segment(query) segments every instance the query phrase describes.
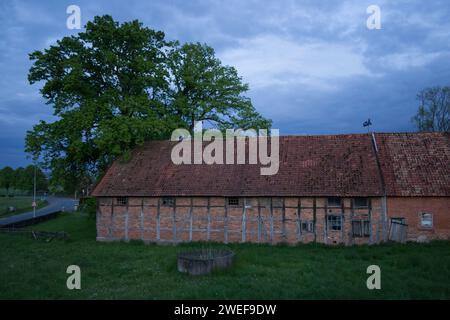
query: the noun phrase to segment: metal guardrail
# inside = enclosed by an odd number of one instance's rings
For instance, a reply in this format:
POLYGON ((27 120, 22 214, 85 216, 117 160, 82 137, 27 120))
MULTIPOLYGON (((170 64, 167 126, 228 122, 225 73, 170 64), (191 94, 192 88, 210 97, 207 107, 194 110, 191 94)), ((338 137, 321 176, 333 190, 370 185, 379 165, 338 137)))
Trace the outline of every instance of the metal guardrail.
POLYGON ((7 228, 21 228, 27 226, 36 224, 45 221, 55 218, 62 212, 61 210, 57 210, 57 211, 47 214, 41 216, 31 217, 31 218, 20 221, 12 222, 8 224, 0 225, 0 229, 7 228))

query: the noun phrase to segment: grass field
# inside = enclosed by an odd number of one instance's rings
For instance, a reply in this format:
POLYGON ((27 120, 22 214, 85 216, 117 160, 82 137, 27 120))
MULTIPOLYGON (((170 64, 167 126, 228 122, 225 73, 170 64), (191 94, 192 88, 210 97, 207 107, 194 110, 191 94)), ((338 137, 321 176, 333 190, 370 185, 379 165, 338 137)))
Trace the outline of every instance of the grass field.
POLYGON ((32 227, 37 230, 70 232, 70 240, 54 240, 50 242, 28 238, 20 235, 0 234, 0 299, 113 299, 117 298, 132 299, 351 299, 431 299, 450 299, 450 242, 434 242, 427 244, 418 244, 347 247, 327 247, 320 245, 280 246, 242 244, 227 245, 238 254, 232 269, 205 276, 194 277, 178 273, 176 267, 176 253, 188 247, 225 246, 220 244, 188 244, 177 246, 145 245, 139 242, 121 243, 99 243, 95 241, 95 221, 82 214, 66 214, 58 218, 32 227), (368 290, 366 286, 366 268, 373 263, 381 267, 381 290, 368 290), (81 267, 81 290, 67 290, 66 285, 66 268, 73 264, 81 267))
MULTIPOLYGON (((16 196, 12 197, 0 197, 0 219, 9 216, 33 210, 32 209, 32 205, 33 197, 25 196, 16 196), (12 212, 8 212, 8 207, 12 206, 16 208, 16 211, 12 212)), ((38 209, 43 207, 47 205, 47 201, 37 200, 38 209)))

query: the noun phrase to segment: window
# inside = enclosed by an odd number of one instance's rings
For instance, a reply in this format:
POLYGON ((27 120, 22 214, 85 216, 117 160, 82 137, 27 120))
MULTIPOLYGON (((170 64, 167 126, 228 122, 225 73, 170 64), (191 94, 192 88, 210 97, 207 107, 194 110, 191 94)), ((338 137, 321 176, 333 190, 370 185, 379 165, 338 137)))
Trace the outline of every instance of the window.
POLYGON ((301 231, 304 232, 314 232, 314 227, 313 227, 314 225, 312 221, 302 221, 301 224, 301 231))
POLYGON ((163 197, 162 200, 162 205, 165 206, 174 206, 175 204, 175 199, 172 197, 163 197))
POLYGON ((116 200, 117 205, 127 205, 128 201, 128 198, 126 197, 117 197, 116 200))
POLYGON ((391 223, 404 224, 405 224, 405 218, 399 217, 392 217, 391 219, 391 223))
POLYGON ((233 198, 228 198, 228 205, 233 206, 238 206, 239 204, 239 198, 235 197, 231 197, 233 198))
POLYGON ((354 198, 354 207, 357 208, 367 208, 368 206, 368 198, 364 197, 357 197, 359 198, 354 198))
POLYGON ((338 231, 342 229, 342 216, 336 215, 328 215, 327 218, 328 226, 328 230, 331 230, 338 231))
POLYGON ((112 199, 110 198, 100 198, 99 203, 102 206, 111 205, 112 203, 112 199))
POLYGON ((330 197, 327 199, 328 207, 340 207, 341 205, 341 198, 337 197, 330 197))
POLYGON ((260 197, 259 202, 260 207, 270 208, 270 204, 271 202, 270 198, 261 198, 260 197))
POLYGON ((274 197, 276 198, 272 198, 272 207, 275 208, 282 208, 283 206, 283 199, 281 198, 274 197))
POLYGON ((433 226, 433 215, 430 213, 421 213, 420 215, 421 227, 428 228, 432 228, 433 226))
POLYGON ((356 220, 352 221, 352 229, 353 237, 366 237, 370 236, 370 221, 368 220, 356 220))

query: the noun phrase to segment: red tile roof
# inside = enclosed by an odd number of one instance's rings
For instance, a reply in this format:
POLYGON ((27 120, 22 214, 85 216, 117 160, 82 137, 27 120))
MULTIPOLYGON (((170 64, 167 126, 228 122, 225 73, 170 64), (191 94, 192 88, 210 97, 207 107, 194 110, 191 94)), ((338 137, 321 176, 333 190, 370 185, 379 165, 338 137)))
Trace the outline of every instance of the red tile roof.
POLYGON ((93 196, 380 196, 384 194, 383 185, 384 179, 388 195, 413 196, 450 196, 449 184, 450 152, 448 135, 432 133, 416 134, 376 134, 379 148, 379 157, 383 175, 382 180, 370 134, 303 136, 290 136, 280 137, 280 166, 277 175, 265 176, 260 174, 261 165, 194 165, 174 165, 171 160, 171 149, 177 142, 163 141, 150 141, 134 150, 128 162, 115 161, 93 191, 93 196))
POLYGON ((379 152, 380 162, 388 196, 450 196, 450 134, 438 133, 392 133, 390 134, 376 134, 377 144, 379 148, 379 152))

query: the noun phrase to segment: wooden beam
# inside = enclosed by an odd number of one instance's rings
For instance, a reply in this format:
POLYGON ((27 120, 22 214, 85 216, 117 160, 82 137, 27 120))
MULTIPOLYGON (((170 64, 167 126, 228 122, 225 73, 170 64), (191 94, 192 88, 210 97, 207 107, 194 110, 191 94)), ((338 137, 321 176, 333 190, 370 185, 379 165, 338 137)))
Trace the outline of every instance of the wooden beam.
POLYGON ((144 240, 144 198, 142 198, 141 201, 140 219, 140 239, 143 240, 144 240))
POLYGON ((273 199, 274 198, 270 197, 270 240, 271 244, 273 242, 274 234, 274 228, 273 211, 273 199))
POLYGON ((286 223, 285 206, 285 197, 282 197, 282 241, 286 241, 287 237, 286 227, 286 223))
POLYGON ((261 212, 260 197, 257 198, 258 208, 258 232, 257 239, 258 237, 258 242, 261 242, 261 212))
POLYGON ((225 204, 224 221, 224 242, 227 243, 228 243, 228 204, 227 199, 225 199, 226 203, 225 204))
POLYGON ((109 233, 109 237, 112 238, 113 236, 113 229, 115 229, 115 224, 114 207, 114 198, 112 198, 111 205, 111 221, 110 226, 108 231, 109 233))
POLYGON ((325 222, 324 223, 324 243, 327 244, 328 242, 328 204, 326 199, 325 201, 325 205, 324 209, 325 213, 324 218, 325 222))
POLYGON ((176 197, 174 197, 172 212, 172 223, 173 221, 172 230, 172 237, 173 241, 177 241, 177 236, 176 219, 176 197))
MULTIPOLYGON (((353 224, 354 214, 354 202, 352 198, 350 204, 350 208, 351 206, 350 213, 350 244, 354 244, 353 224)), ((363 228, 363 225, 361 225, 361 228, 363 228)), ((362 230, 363 232, 363 229, 362 230)))
POLYGON ((207 208, 207 238, 208 242, 210 240, 211 224, 211 214, 210 201, 210 197, 208 197, 207 208))
POLYGON ((316 225, 317 221, 316 214, 316 199, 314 196, 313 201, 313 220, 314 236, 314 242, 317 242, 317 230, 316 225))
POLYGON ((191 205, 189 209, 189 239, 190 243, 192 241, 193 231, 193 209, 192 204, 193 206, 193 200, 191 196, 190 201, 190 203, 191 205))
POLYGON ((341 204, 341 232, 340 234, 341 238, 341 242, 345 243, 345 208, 344 204, 345 200, 346 199, 342 199, 341 204))
POLYGON ((125 212, 125 226, 124 230, 125 234, 125 240, 128 240, 128 208, 129 198, 127 198, 125 212))
POLYGON ((246 242, 246 199, 244 196, 243 200, 242 211, 242 228, 241 226, 242 232, 242 242, 246 242))
POLYGON ((158 198, 157 207, 157 215, 156 220, 157 218, 156 225, 156 240, 159 241, 160 241, 160 204, 161 198, 158 198))
POLYGON ((372 205, 370 197, 368 200, 369 203, 368 204, 369 207, 368 208, 369 226, 369 244, 372 244, 373 242, 372 225, 372 205))
POLYGON ((297 240, 301 242, 302 240, 301 222, 301 198, 298 198, 297 201, 298 202, 297 205, 297 240))

